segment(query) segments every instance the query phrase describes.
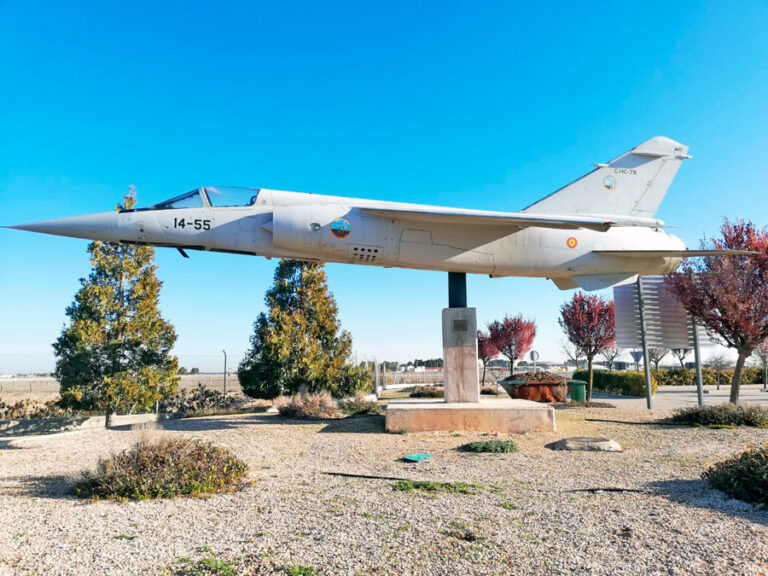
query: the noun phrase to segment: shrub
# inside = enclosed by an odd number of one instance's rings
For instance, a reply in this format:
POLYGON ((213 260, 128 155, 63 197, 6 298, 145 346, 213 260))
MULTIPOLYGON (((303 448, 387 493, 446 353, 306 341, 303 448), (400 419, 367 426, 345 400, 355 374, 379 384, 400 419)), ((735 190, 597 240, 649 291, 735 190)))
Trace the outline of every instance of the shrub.
POLYGON ((237 488, 246 473, 246 464, 227 450, 202 441, 185 439, 166 439, 156 442, 140 441, 132 448, 99 461, 96 472, 85 472, 73 488, 76 495, 87 498, 130 499, 169 498, 181 495, 197 495, 207 493, 230 491, 237 488))
POLYGON ((518 446, 513 440, 488 440, 486 441, 477 441, 464 444, 458 447, 458 450, 466 452, 481 453, 510 453, 518 451, 518 446))
MULTIPOLYGON (((658 371, 653 371, 660 385, 664 386, 669 385, 696 385, 695 370, 691 369, 668 370, 662 369, 658 371)), ((763 384, 763 372, 762 368, 752 367, 744 367, 740 381, 741 384, 763 384)), ((716 385, 718 381, 717 376, 718 372, 709 368, 702 368, 702 381, 703 385, 716 385)), ((720 384, 729 384, 733 377, 733 370, 719 370, 719 380, 720 384)))
MULTIPOLYGON (((485 386, 480 389, 480 394, 483 395, 497 395, 497 391, 495 387, 485 386)), ((498 390, 499 394, 504 394, 504 390, 500 387, 498 390)))
POLYGON ((93 415, 94 411, 80 410, 62 407, 57 401, 40 402, 28 399, 24 399, 12 404, 6 404, 0 401, 0 420, 8 420, 50 418, 85 417, 93 415))
POLYGON ((768 427, 768 408, 755 405, 746 405, 720 404, 722 405, 683 408, 676 411, 671 418, 673 422, 681 424, 708 426, 745 426, 768 427))
POLYGON ((330 418, 335 416, 337 411, 336 403, 328 392, 324 391, 315 394, 301 393, 293 396, 289 399, 283 397, 278 399, 275 404, 281 416, 289 418, 301 419, 316 418, 330 418))
MULTIPOLYGON (((601 371, 593 371, 593 390, 611 394, 618 394, 632 396, 645 396, 646 392, 644 374, 636 371, 601 371)), ((588 372, 585 370, 576 370, 573 375, 573 380, 577 380, 588 381, 588 372)), ((658 383, 655 378, 653 372, 651 373, 652 391, 654 394, 658 387, 658 383)))
POLYGON ((444 398, 444 392, 442 387, 432 386, 416 386, 410 393, 410 397, 415 398, 444 398))
POLYGON ((349 415, 359 415, 378 414, 381 412, 381 408, 377 402, 366 400, 365 392, 359 391, 354 397, 343 400, 339 403, 339 408, 342 413, 349 415))
POLYGON ((243 403, 243 400, 233 396, 225 395, 219 391, 207 389, 203 384, 199 384, 197 388, 193 390, 184 389, 178 390, 176 394, 163 399, 160 403, 161 412, 173 414, 179 417, 189 416, 195 414, 200 415, 239 410, 243 403))
POLYGON ((762 506, 768 506, 768 441, 758 448, 751 447, 739 456, 716 464, 704 473, 702 477, 711 487, 720 490, 737 499, 758 504, 762 506))

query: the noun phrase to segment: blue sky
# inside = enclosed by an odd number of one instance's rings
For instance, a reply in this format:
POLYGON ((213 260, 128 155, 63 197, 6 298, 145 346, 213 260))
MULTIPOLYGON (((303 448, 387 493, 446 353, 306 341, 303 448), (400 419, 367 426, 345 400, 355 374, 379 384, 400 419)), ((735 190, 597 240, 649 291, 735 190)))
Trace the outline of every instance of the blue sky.
MULTIPOLYGON (((0 225, 111 209, 132 183, 143 206, 204 184, 239 185, 514 212, 653 135, 665 135, 689 145, 694 159, 684 164, 659 213, 689 245, 717 232, 722 216, 750 218, 761 226, 767 224, 765 156, 768 142, 768 3, 646 2, 639 6, 556 2, 529 4, 506 2, 183 2, 66 3, 0 2, 0 127, 0 225)), ((225 347, 232 362, 241 356, 273 275, 274 261, 231 255, 193 252, 187 261, 171 250, 157 251, 164 314, 177 328, 181 364, 216 370, 225 347)), ((52 370, 51 346, 66 320, 64 312, 89 267, 84 241, 0 229, 0 373, 52 370)), ((445 273, 328 265, 329 284, 338 301, 343 326, 352 332, 358 358, 399 359, 440 356, 440 310, 448 300, 445 273)), ((545 358, 559 358, 558 307, 570 296, 545 280, 470 277, 469 300, 482 324, 508 313, 522 312, 539 323, 535 346, 545 358)))

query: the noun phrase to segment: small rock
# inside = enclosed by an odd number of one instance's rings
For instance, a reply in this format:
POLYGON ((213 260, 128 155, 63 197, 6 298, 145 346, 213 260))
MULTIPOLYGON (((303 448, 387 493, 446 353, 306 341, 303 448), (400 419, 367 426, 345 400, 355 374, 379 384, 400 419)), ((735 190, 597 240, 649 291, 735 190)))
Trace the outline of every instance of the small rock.
POLYGON ((622 448, 619 444, 610 438, 602 437, 575 437, 571 438, 566 438, 553 443, 548 444, 547 447, 553 450, 590 451, 621 452, 622 448))

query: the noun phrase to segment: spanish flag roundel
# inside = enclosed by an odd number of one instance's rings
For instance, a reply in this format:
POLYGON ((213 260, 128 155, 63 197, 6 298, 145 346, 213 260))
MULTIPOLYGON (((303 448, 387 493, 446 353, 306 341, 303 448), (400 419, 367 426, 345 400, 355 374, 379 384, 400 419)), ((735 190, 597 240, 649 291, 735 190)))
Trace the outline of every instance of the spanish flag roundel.
POLYGON ((567 246, 570 248, 574 248, 576 247, 578 243, 576 238, 574 237, 569 237, 567 240, 567 246))

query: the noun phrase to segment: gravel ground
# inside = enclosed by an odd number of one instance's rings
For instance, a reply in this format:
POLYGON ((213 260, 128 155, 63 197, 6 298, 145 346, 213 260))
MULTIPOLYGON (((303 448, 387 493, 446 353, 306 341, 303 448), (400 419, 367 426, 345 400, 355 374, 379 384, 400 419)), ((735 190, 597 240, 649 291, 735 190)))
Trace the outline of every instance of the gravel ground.
POLYGON ((167 422, 165 430, 150 433, 199 438, 230 448, 250 465, 249 485, 240 492, 208 498, 124 503, 80 501, 66 494, 68 480, 110 452, 126 448, 145 432, 96 430, 0 442, 0 574, 171 574, 185 558, 197 559, 212 555, 238 562, 238 574, 285 574, 289 565, 313 566, 322 575, 359 574, 548 574, 768 574, 768 513, 706 488, 698 476, 712 463, 742 451, 747 443, 768 442, 768 429, 713 430, 652 425, 649 412, 630 408, 559 410, 557 433, 518 435, 519 453, 478 455, 455 452, 454 448, 481 435, 423 434, 384 434, 381 416, 299 424, 264 414, 167 422), (331 476, 328 471, 442 481, 474 482, 481 485, 475 495, 402 492, 392 489, 392 481, 331 476), (559 438, 586 434, 611 436, 625 447, 624 453, 553 452, 544 446, 559 438), (433 462, 403 464, 398 458, 419 450, 435 455, 433 462), (589 492, 595 488, 631 488, 642 492, 589 492))

